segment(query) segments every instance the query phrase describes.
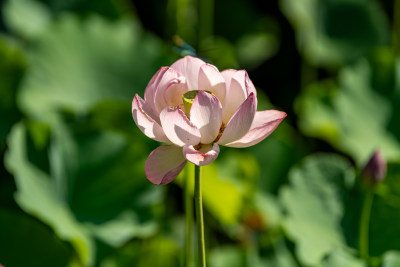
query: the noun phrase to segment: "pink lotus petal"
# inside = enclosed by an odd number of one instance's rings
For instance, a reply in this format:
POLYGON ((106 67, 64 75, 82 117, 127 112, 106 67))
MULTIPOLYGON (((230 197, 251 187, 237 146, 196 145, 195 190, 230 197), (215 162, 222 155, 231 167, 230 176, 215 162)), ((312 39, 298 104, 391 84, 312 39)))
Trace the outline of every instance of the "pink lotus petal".
POLYGON ((144 99, 146 103, 149 108, 149 113, 151 113, 152 117, 157 117, 158 119, 159 113, 155 106, 155 95, 159 84, 164 74, 168 69, 170 67, 161 67, 157 72, 152 78, 148 84, 145 90, 144 95, 144 99))
POLYGON ((221 72, 221 73, 225 80, 228 90, 228 92, 231 85, 231 83, 232 79, 236 80, 244 90, 247 96, 251 95, 249 94, 251 93, 255 93, 253 94, 257 95, 256 89, 254 85, 250 79, 246 71, 244 70, 238 70, 228 69, 221 72))
POLYGON ((189 86, 189 90, 198 90, 198 80, 199 72, 200 68, 205 62, 198 58, 193 57, 189 56, 185 56, 185 57, 180 59, 174 63, 171 67, 173 69, 177 70, 182 76, 186 77, 189 86))
POLYGON ((199 91, 197 95, 192 104, 190 112, 190 121, 199 129, 201 136, 200 142, 203 144, 208 144, 214 141, 218 135, 222 122, 222 107, 220 102, 217 97, 203 91, 199 91))
POLYGON ((228 143, 224 145, 230 147, 235 147, 240 148, 252 146, 260 142, 270 135, 277 127, 283 119, 287 116, 285 112, 274 110, 266 110, 264 111, 256 112, 253 122, 250 129, 243 137, 236 141, 228 143))
POLYGON ((164 92, 164 100, 166 104, 166 106, 183 106, 183 101, 182 97, 188 90, 188 86, 186 82, 186 79, 182 76, 181 76, 170 84, 166 89, 164 92))
POLYGON ((198 128, 191 122, 189 120, 181 109, 177 107, 166 107, 160 114, 161 124, 165 134, 171 142, 178 146, 182 147, 187 144, 196 145, 200 143, 201 136, 198 128))
POLYGON ((141 131, 147 136, 151 138, 160 142, 170 142, 160 125, 146 112, 146 106, 143 99, 136 94, 132 102, 132 115, 135 122, 141 131))
POLYGON ((191 162, 199 166, 203 166, 207 165, 211 163, 218 157, 220 150, 218 144, 214 143, 214 145, 202 145, 202 147, 198 150, 197 150, 191 145, 187 145, 183 147, 183 154, 186 159, 191 162))
POLYGON ((218 144, 224 145, 232 142, 237 140, 242 137, 247 133, 251 126, 256 112, 257 104, 257 100, 255 95, 252 92, 244 102, 238 109, 232 117, 228 123, 221 137, 218 141, 218 144))
POLYGON ((198 90, 210 91, 211 92, 218 98, 222 104, 225 98, 227 89, 226 86, 224 78, 215 66, 209 64, 205 64, 200 67, 199 76, 199 81, 198 90))
POLYGON ((221 74, 223 77, 226 83, 227 89, 229 92, 230 85, 232 78, 237 72, 238 70, 231 69, 227 69, 223 71, 222 70, 221 74))
POLYGON ((182 148, 171 145, 164 145, 157 148, 151 152, 145 163, 145 170, 146 178, 152 183, 156 185, 162 185, 166 184, 170 182, 181 172, 185 165, 186 161, 182 154, 182 148))
POLYGON ((227 89, 227 94, 225 102, 224 100, 223 113, 223 121, 226 125, 232 116, 237 110, 242 103, 246 100, 248 95, 247 93, 245 80, 246 72, 241 70, 242 71, 230 70, 226 70, 222 72, 222 75, 226 81, 227 89))
POLYGON ((245 73, 245 86, 247 93, 248 97, 251 93, 254 93, 255 96, 257 96, 257 92, 255 87, 254 85, 250 79, 247 72, 244 70, 243 70, 245 73))
POLYGON ((174 85, 179 84, 185 80, 177 71, 171 68, 167 68, 158 85, 156 90, 154 99, 155 107, 157 111, 158 116, 162 110, 166 107, 168 106, 165 100, 165 95, 164 97, 165 92, 170 86, 174 85))

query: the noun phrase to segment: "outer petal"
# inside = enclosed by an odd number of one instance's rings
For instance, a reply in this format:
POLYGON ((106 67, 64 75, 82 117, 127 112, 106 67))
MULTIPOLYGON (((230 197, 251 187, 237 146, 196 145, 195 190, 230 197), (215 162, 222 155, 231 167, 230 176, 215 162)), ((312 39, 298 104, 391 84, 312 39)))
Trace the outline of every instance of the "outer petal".
POLYGON ((257 97, 257 92, 255 87, 251 80, 250 79, 247 72, 244 70, 243 70, 245 73, 245 86, 247 93, 247 95, 251 95, 249 94, 254 93, 257 97))
POLYGON ((243 137, 236 141, 224 145, 226 146, 242 148, 251 146, 256 144, 263 140, 271 134, 277 127, 283 119, 287 116, 285 112, 274 110, 267 110, 265 111, 256 112, 255 117, 252 124, 250 129, 243 137))
POLYGON ((225 98, 227 89, 226 86, 225 80, 221 74, 216 67, 210 64, 205 64, 200 67, 199 76, 198 86, 198 90, 211 91, 218 99, 222 104, 225 98))
POLYGON ((157 148, 151 152, 145 163, 145 170, 146 178, 152 183, 156 185, 163 185, 168 183, 172 181, 182 170, 187 162, 182 154, 182 148, 171 145, 164 145, 157 148))
POLYGON ((218 141, 218 144, 224 145, 232 142, 237 140, 242 137, 247 133, 251 126, 256 112, 257 104, 257 100, 255 95, 252 92, 249 96, 239 108, 232 117, 228 123, 221 137, 218 141))
POLYGON ((226 97, 226 101, 224 101, 223 112, 223 121, 226 125, 230 119, 239 107, 246 99, 248 95, 245 86, 245 72, 243 71, 230 70, 226 70, 221 73, 226 81, 227 88, 228 88, 226 97))
POLYGON ((191 162, 199 166, 203 166, 207 165, 211 163, 218 157, 220 150, 218 144, 214 143, 214 145, 213 146, 209 145, 202 145, 202 147, 198 150, 197 150, 191 145, 187 145, 183 147, 183 154, 186 159, 191 162))
POLYGON ((132 115, 135 122, 141 131, 147 136, 151 138, 160 142, 170 142, 160 125, 154 120, 150 117, 146 111, 146 106, 143 99, 136 94, 132 102, 132 115))
POLYGON ((181 147, 187 144, 196 145, 200 143, 201 136, 199 131, 197 127, 190 122, 182 110, 178 107, 166 107, 160 114, 161 124, 165 134, 171 142, 181 147))
POLYGON ((199 72, 200 68, 205 62, 198 58, 193 57, 189 56, 185 56, 184 58, 180 59, 174 63, 171 67, 171 68, 176 70, 187 79, 189 87, 189 90, 198 90, 198 80, 199 72))
POLYGON ((149 113, 153 116, 153 119, 155 119, 154 117, 158 117, 159 116, 159 112, 157 110, 155 106, 155 97, 158 86, 164 74, 168 69, 170 67, 162 67, 157 72, 152 78, 148 84, 145 90, 144 95, 144 99, 146 103, 149 108, 149 113))
POLYGON ((194 100, 190 110, 190 121, 199 129, 201 136, 200 142, 203 144, 208 144, 214 141, 218 135, 222 122, 222 107, 220 102, 217 97, 203 91, 199 91, 195 99, 194 100))

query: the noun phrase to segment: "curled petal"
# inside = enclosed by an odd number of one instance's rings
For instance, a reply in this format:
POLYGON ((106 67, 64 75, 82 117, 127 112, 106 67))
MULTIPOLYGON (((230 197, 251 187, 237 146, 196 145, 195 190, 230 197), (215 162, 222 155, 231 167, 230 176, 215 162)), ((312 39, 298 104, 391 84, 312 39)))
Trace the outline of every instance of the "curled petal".
POLYGON ((151 152, 145 163, 145 170, 146 178, 152 183, 156 185, 163 185, 168 183, 172 181, 182 170, 187 162, 182 154, 182 148, 171 145, 164 145, 157 148, 151 152))
POLYGON ((201 136, 198 128, 191 122, 188 119, 184 113, 180 108, 176 107, 166 107, 160 114, 161 124, 165 134, 171 142, 178 146, 182 147, 187 144, 196 145, 200 143, 201 136))
POLYGON ((143 99, 136 94, 132 102, 132 115, 135 122, 141 131, 148 137, 160 142, 170 142, 160 125, 146 112, 146 106, 143 99))
POLYGON ((171 86, 175 86, 180 83, 184 82, 184 77, 181 77, 179 73, 175 70, 171 68, 167 68, 159 82, 155 95, 154 101, 157 114, 161 114, 160 113, 164 108, 168 106, 165 99, 165 93, 171 86))
POLYGON ((225 81, 223 77, 216 67, 212 65, 208 64, 205 64, 200 67, 199 76, 199 81, 198 90, 210 91, 211 92, 218 98, 222 104, 224 100, 226 95, 226 90, 227 92, 225 81))
POLYGON ((152 78, 148 84, 145 90, 144 95, 144 99, 149 109, 149 113, 151 113, 153 117, 158 117, 159 113, 156 108, 155 105, 155 97, 158 86, 164 74, 169 68, 170 67, 161 67, 157 72, 152 78))
POLYGON ((191 145, 187 145, 183 147, 183 154, 186 159, 191 162, 199 166, 203 166, 207 165, 211 163, 218 157, 220 150, 218 144, 214 143, 214 145, 202 145, 202 147, 198 150, 197 150, 191 145))
POLYGON ((197 95, 192 104, 190 112, 190 121, 199 129, 201 136, 200 142, 203 144, 208 144, 215 140, 219 133, 220 128, 222 123, 222 107, 220 102, 217 97, 203 91, 199 91, 197 95))
POLYGON ((185 57, 180 59, 174 63, 170 68, 174 69, 187 79, 189 88, 189 90, 198 90, 198 80, 199 72, 200 68, 205 62, 198 58, 193 57, 189 56, 185 56, 185 57))
POLYGON ((249 96, 238 109, 232 117, 228 123, 221 137, 218 141, 218 144, 224 145, 232 142, 237 140, 242 137, 247 133, 251 126, 256 112, 257 104, 257 100, 254 94, 252 92, 249 96))
POLYGON ((243 70, 245 74, 245 77, 244 82, 247 94, 247 95, 251 95, 249 94, 254 93, 256 97, 257 96, 257 92, 255 87, 251 80, 250 79, 247 72, 244 70, 243 70))
POLYGON ((243 137, 236 141, 228 143, 224 145, 230 147, 235 147, 239 148, 248 147, 256 144, 260 142, 270 135, 277 127, 283 119, 287 116, 285 112, 274 110, 266 110, 264 111, 256 112, 255 117, 252 124, 250 129, 243 137))
POLYGON ((188 86, 186 82, 186 79, 182 76, 172 82, 171 83, 166 89, 164 92, 164 100, 167 106, 181 106, 183 105, 183 101, 182 96, 184 94, 188 91, 188 86))

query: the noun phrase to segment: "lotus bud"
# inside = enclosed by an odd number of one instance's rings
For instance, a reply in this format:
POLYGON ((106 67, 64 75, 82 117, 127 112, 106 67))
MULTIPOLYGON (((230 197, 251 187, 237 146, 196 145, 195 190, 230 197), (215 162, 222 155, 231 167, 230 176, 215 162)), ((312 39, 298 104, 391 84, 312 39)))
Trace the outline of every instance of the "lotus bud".
POLYGON ((386 175, 387 168, 387 164, 382 154, 379 150, 376 150, 371 157, 367 163, 363 168, 361 176, 363 180, 364 181, 369 184, 375 185, 383 181, 386 175))

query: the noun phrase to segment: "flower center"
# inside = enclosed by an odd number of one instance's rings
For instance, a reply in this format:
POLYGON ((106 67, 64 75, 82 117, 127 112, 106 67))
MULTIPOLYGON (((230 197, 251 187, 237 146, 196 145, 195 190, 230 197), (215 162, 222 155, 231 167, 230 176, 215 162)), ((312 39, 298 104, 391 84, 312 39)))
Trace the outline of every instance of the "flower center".
MULTIPOLYGON (((182 95, 183 102, 184 106, 184 110, 187 117, 190 119, 190 110, 194 100, 197 95, 199 91, 200 90, 191 90, 193 91, 189 91, 182 95)), ((213 93, 209 91, 204 91, 212 95, 214 95, 213 93)))

